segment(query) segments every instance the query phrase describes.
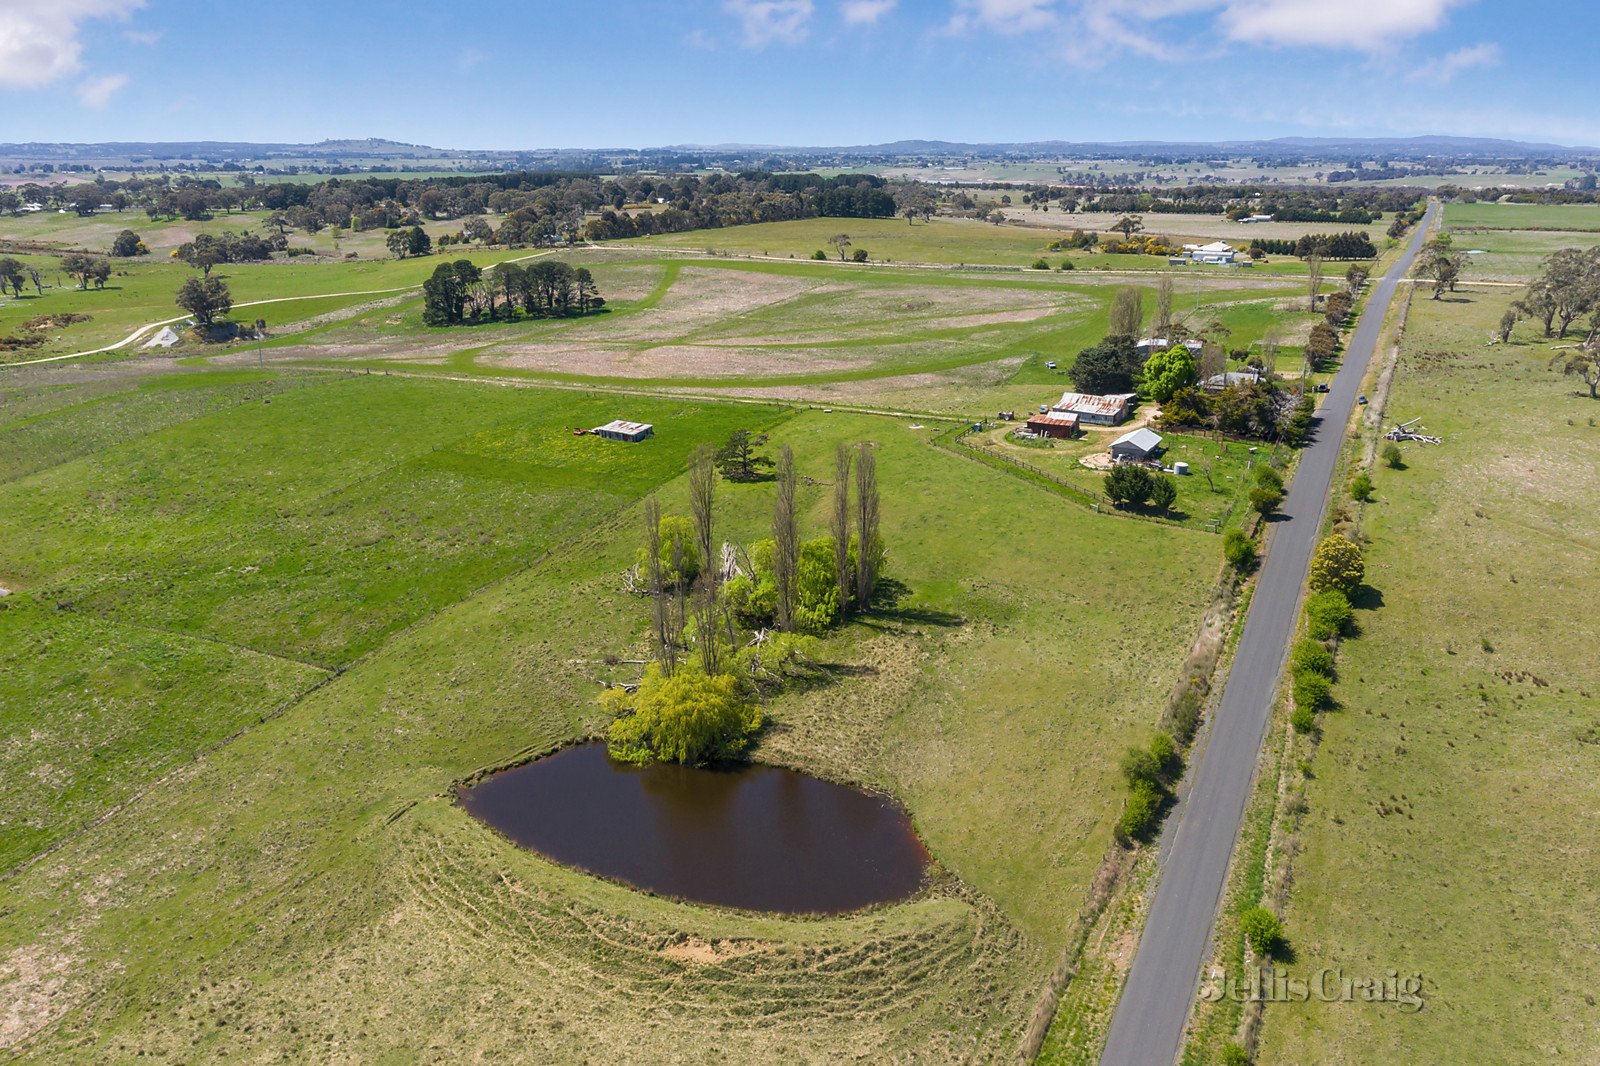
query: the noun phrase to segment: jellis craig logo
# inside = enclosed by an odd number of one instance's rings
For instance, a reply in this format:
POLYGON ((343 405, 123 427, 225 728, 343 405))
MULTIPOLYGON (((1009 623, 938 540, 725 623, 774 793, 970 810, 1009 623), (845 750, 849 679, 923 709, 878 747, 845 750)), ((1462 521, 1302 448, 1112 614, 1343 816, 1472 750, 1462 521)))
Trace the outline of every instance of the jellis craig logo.
POLYGON ((1199 995, 1204 1002, 1215 1002, 1225 999, 1237 1002, 1300 1003, 1308 1002, 1393 1004, 1400 1013, 1415 1014, 1424 1007, 1424 979, 1421 973, 1404 974, 1392 969, 1379 976, 1349 976, 1341 968, 1325 967, 1304 978, 1279 973, 1247 972, 1239 977, 1215 974, 1202 984, 1199 995))

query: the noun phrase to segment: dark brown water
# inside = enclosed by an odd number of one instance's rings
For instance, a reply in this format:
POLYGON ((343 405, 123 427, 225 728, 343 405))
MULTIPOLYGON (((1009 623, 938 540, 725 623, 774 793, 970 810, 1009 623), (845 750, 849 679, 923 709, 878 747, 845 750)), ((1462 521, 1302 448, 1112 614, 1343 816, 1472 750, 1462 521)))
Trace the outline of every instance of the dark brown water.
POLYGON ((789 770, 760 765, 718 771, 658 764, 639 768, 611 761, 602 743, 578 746, 492 776, 458 794, 466 810, 522 845, 556 861, 666 895, 704 903, 783 913, 835 913, 908 897, 918 891, 929 858, 904 813, 892 801, 789 770))

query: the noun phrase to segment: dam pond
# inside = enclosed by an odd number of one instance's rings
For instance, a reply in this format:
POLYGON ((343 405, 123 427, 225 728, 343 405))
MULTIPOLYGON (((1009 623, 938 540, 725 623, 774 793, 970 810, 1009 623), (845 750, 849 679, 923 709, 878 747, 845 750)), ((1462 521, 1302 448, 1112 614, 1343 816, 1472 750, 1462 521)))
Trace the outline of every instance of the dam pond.
POLYGON ((920 889, 929 857, 904 811, 888 798, 771 765, 745 764, 722 768, 696 768, 673 764, 629 765, 610 760, 603 742, 569 748, 487 777, 456 793, 465 810, 517 843, 552 860, 666 896, 715 905, 788 914, 834 914, 910 897, 920 889))

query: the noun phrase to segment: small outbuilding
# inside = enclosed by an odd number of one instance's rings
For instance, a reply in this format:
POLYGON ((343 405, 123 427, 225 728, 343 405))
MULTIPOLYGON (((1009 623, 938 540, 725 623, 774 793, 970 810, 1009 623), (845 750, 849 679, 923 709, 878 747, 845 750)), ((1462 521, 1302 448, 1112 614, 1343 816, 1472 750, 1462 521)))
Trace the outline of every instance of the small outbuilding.
POLYGON ((1079 433, 1079 417, 1075 414, 1057 411, 1051 411, 1028 417, 1026 425, 1027 430, 1039 436, 1060 439, 1070 439, 1079 433))
POLYGON ((1109 450, 1113 460, 1120 461, 1142 462, 1157 458, 1164 450, 1163 437, 1146 427, 1142 427, 1121 436, 1110 445, 1109 450))
POLYGON ((623 420, 614 420, 590 431, 594 434, 608 440, 631 442, 641 441, 653 435, 653 425, 623 420))

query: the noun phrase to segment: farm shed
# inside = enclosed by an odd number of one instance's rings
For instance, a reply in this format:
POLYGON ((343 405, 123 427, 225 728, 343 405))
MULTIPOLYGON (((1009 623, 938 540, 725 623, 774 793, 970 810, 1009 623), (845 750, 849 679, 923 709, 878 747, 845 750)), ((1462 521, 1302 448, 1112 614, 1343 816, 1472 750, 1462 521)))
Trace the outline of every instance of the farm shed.
POLYGON ((1076 436, 1079 431, 1079 420, 1077 415, 1052 410, 1051 412, 1030 416, 1026 424, 1027 430, 1044 437, 1067 439, 1076 436))
POLYGON ((1114 460, 1123 461, 1143 461, 1155 458, 1165 449, 1162 437, 1146 427, 1142 427, 1121 436, 1111 444, 1109 450, 1114 460))
POLYGON ((1097 395, 1067 392, 1049 413, 1058 416, 1068 414, 1075 415, 1082 424, 1117 425, 1131 417, 1136 394, 1119 394, 1097 395))
POLYGON ((606 425, 595 428, 590 432, 605 439, 629 442, 641 441, 653 435, 653 425, 623 420, 614 420, 606 425))

